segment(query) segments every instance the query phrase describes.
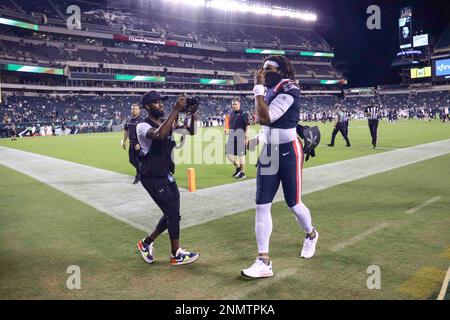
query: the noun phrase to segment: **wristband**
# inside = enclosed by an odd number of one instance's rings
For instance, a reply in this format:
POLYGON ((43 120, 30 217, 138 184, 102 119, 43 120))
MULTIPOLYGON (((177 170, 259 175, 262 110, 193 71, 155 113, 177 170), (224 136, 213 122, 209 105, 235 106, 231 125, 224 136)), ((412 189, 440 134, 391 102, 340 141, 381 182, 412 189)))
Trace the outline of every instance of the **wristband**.
POLYGON ((254 86, 253 91, 255 97, 258 96, 264 96, 265 89, 264 85, 259 84, 254 86))

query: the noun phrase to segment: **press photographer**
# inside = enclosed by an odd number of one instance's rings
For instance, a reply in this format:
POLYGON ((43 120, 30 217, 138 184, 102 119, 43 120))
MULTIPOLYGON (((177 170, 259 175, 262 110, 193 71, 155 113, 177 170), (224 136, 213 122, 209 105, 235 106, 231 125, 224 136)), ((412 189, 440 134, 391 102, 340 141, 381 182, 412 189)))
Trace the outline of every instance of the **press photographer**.
POLYGON ((155 91, 150 91, 142 97, 142 106, 148 111, 148 117, 142 122, 137 125, 138 142, 141 147, 141 183, 164 214, 153 232, 144 239, 139 241, 137 245, 144 260, 149 264, 154 261, 153 252, 153 243, 157 237, 167 229, 171 243, 171 252, 170 261, 171 265, 180 265, 192 263, 199 257, 198 253, 185 250, 179 247, 180 223, 180 193, 174 177, 175 167, 172 157, 172 152, 176 142, 172 138, 173 133, 179 133, 187 130, 191 136, 195 133, 195 114, 198 109, 198 102, 195 98, 180 96, 175 103, 172 110, 166 119, 162 118, 165 116, 163 101, 167 100, 168 96, 162 96, 155 91), (188 120, 184 125, 177 126, 179 115, 179 114, 186 111, 188 120))

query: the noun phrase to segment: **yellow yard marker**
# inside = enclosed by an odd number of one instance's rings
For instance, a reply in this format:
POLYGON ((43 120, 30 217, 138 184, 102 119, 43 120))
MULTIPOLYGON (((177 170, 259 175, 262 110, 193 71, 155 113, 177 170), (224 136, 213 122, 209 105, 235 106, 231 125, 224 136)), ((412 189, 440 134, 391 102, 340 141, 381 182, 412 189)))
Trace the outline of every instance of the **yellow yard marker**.
POLYGON ((195 192, 196 190, 196 186, 195 169, 193 168, 188 168, 188 191, 191 192, 195 192))
POLYGON ((445 275, 446 271, 438 268, 432 267, 423 267, 410 278, 399 287, 396 289, 402 293, 417 299, 425 299, 429 298, 436 290, 438 290, 445 275))
POLYGON ((450 247, 448 247, 445 251, 440 254, 439 256, 443 258, 450 259, 450 247))

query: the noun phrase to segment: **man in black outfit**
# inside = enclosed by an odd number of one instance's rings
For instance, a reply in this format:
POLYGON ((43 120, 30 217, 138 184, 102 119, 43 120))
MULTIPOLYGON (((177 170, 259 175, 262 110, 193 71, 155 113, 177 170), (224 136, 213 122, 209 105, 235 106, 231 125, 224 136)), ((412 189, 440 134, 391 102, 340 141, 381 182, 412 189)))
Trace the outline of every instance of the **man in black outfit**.
POLYGON ((136 170, 135 180, 134 180, 133 184, 137 184, 140 180, 139 169, 140 165, 139 164, 139 160, 140 146, 138 141, 136 132, 136 128, 139 123, 143 121, 143 119, 140 115, 140 108, 139 104, 133 104, 131 108, 131 116, 127 120, 124 127, 124 134, 122 142, 122 146, 125 151, 126 149, 126 144, 128 137, 130 141, 129 148, 129 161, 133 166, 136 170))
POLYGON ((372 139, 372 143, 373 149, 375 149, 377 144, 377 131, 379 123, 380 114, 380 110, 378 106, 373 102, 372 101, 371 105, 367 106, 365 110, 365 113, 368 119, 368 123, 372 139))
POLYGON ((343 106, 338 106, 338 113, 337 111, 336 119, 334 125, 334 129, 332 133, 331 143, 327 145, 330 147, 334 147, 335 141, 336 136, 338 132, 340 132, 344 138, 346 142, 346 147, 351 147, 351 145, 348 136, 348 116, 346 112, 345 111, 343 106))
POLYGON ((142 106, 148 111, 148 117, 137 125, 137 135, 141 150, 141 183, 148 193, 162 211, 163 216, 152 233, 138 242, 137 246, 144 260, 148 263, 153 263, 153 243, 158 236, 167 229, 171 244, 170 264, 174 266, 192 263, 199 257, 198 253, 181 249, 179 245, 180 227, 180 193, 174 177, 175 165, 172 159, 172 152, 176 142, 171 137, 176 130, 188 131, 190 135, 195 134, 195 113, 198 108, 196 104, 187 105, 187 98, 183 96, 179 97, 167 118, 163 119, 164 114, 163 101, 167 100, 168 96, 162 96, 155 91, 151 91, 142 96, 142 106), (177 126, 179 114, 181 112, 187 112, 190 118, 185 125, 177 126))
POLYGON ((239 99, 233 99, 231 107, 232 111, 229 120, 230 127, 229 133, 226 129, 225 134, 229 136, 226 145, 226 157, 232 162, 236 169, 235 173, 232 176, 237 179, 241 180, 246 178, 245 171, 245 165, 246 147, 248 140, 248 135, 247 135, 249 123, 249 118, 247 113, 241 110, 241 103, 239 99))

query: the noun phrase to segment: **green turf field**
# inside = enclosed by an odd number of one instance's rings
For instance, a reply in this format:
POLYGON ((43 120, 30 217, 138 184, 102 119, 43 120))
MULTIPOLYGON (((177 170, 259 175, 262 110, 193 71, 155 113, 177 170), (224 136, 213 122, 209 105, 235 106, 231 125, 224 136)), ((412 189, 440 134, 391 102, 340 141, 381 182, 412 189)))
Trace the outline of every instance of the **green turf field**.
POLYGON ((450 154, 304 196, 304 201, 311 210, 314 223, 321 235, 316 256, 310 260, 301 260, 298 256, 302 241, 302 233, 284 203, 275 204, 273 211, 274 229, 271 239, 271 252, 275 274, 274 278, 255 281, 243 280, 240 275, 241 268, 249 266, 256 254, 254 231, 254 211, 251 210, 183 230, 181 242, 201 253, 200 260, 191 266, 171 267, 168 263, 169 248, 167 235, 163 235, 155 244, 156 262, 152 265, 146 265, 135 248, 136 241, 144 236, 142 232, 111 218, 72 198, 24 175, 0 166, 0 271, 0 299, 221 299, 231 297, 242 299, 435 299, 438 293, 450 261, 449 214, 450 154), (81 268, 81 290, 66 290, 67 268, 72 264, 81 268), (372 265, 380 266, 381 273, 381 290, 370 290, 366 288, 367 268, 372 265), (384 229, 336 252, 331 248, 380 224, 387 224, 384 229), (440 200, 413 214, 406 214, 405 211, 435 196, 442 196, 440 200))
MULTIPOLYGON (((430 122, 426 121, 407 120, 393 123, 380 122, 378 150, 371 150, 369 129, 366 121, 352 121, 350 128, 350 137, 352 144, 352 148, 344 148, 345 143, 340 134, 336 137, 336 148, 329 148, 325 145, 330 142, 332 123, 319 124, 322 134, 321 146, 317 150, 318 156, 305 164, 305 168, 312 166, 353 158, 434 141, 450 138, 450 125, 435 121, 430 122)), ((121 148, 120 141, 122 137, 122 133, 106 133, 49 137, 43 137, 23 138, 13 142, 8 139, 0 139, 0 146, 6 146, 63 159, 130 175, 134 175, 134 170, 128 162, 128 153, 121 148)), ((237 181, 230 176, 235 172, 232 164, 179 164, 177 168, 176 176, 180 187, 187 187, 187 168, 192 167, 196 168, 197 188, 205 188, 237 181)), ((201 149, 206 149, 214 139, 218 141, 220 146, 224 144, 225 138, 221 128, 200 129, 197 137, 188 137, 184 151, 189 150, 197 145, 202 145, 201 149), (205 138, 203 142, 199 142, 200 137, 205 138), (191 139, 196 139, 197 143, 191 139)), ((254 178, 256 174, 255 165, 248 165, 246 171, 248 178, 254 178)), ((220 151, 218 157, 222 159, 220 163, 225 163, 224 151, 220 151)), ((248 162, 250 156, 256 160, 257 153, 253 153, 247 156, 248 162)), ((191 157, 198 156, 199 152, 191 151, 191 157)), ((255 133, 258 128, 254 128, 255 133)))
MULTIPOLYGON (((114 219, 71 197, 31 178, 0 165, 0 299, 293 299, 436 299, 450 263, 450 168, 450 154, 341 185, 304 196, 303 200, 310 209, 320 237, 316 256, 310 260, 298 259, 303 237, 294 218, 284 203, 273 204, 274 227, 271 239, 271 254, 274 265, 275 278, 251 281, 241 278, 240 269, 250 266, 256 255, 254 228, 254 209, 182 230, 182 244, 201 253, 200 260, 191 266, 173 267, 168 265, 169 245, 166 233, 155 244, 156 263, 145 265, 134 244, 145 235, 141 231, 114 219), (81 290, 66 289, 67 269, 72 264, 81 268, 81 290), (368 266, 377 265, 381 271, 381 290, 367 290, 368 266), (410 215, 406 211, 436 196, 439 200, 410 215), (379 227, 380 230, 353 243, 351 239, 379 227), (335 249, 344 244, 343 250, 335 249)), ((338 139, 335 148, 319 147, 318 157, 307 163, 307 167, 450 138, 450 126, 439 122, 402 121, 394 124, 380 123, 380 150, 372 150, 365 121, 351 123, 350 136, 353 148, 344 148, 344 140, 338 139)), ((121 135, 108 133, 76 136, 23 138, 17 141, 1 140, 0 144, 131 175, 126 152, 119 147, 121 135)), ((197 165, 198 186, 205 187, 234 182, 231 165, 197 165)), ((186 164, 178 167, 178 182, 186 187, 186 164)), ((331 124, 321 125, 324 145, 329 142, 331 124)), ((251 178, 255 173, 252 165, 247 172, 251 178)))

